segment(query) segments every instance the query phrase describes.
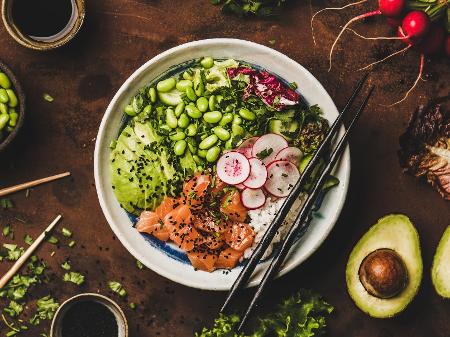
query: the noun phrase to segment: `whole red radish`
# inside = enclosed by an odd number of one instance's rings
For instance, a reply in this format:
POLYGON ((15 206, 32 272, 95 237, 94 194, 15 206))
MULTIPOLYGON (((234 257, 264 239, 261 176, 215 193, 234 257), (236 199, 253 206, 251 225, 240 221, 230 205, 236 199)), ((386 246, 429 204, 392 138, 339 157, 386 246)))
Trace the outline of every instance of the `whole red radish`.
POLYGON ((379 5, 379 9, 383 15, 392 18, 400 16, 403 11, 405 7, 405 0, 379 0, 378 5, 379 5))
POLYGON ((445 34, 444 27, 440 24, 433 24, 427 34, 420 43, 421 44, 417 45, 418 49, 425 54, 429 55, 434 54, 440 51, 444 43, 445 39, 445 34))
POLYGON ((417 41, 426 35, 430 27, 430 20, 428 16, 425 12, 419 10, 415 10, 408 13, 404 18, 402 22, 402 28, 403 32, 407 38, 413 41, 417 41))

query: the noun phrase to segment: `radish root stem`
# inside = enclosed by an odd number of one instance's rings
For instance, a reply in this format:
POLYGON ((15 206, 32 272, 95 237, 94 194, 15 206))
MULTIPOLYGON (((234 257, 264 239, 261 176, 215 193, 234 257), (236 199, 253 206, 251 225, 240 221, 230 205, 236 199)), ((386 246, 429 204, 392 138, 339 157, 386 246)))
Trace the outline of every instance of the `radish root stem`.
POLYGON ((361 34, 351 28, 345 28, 350 31, 357 36, 363 39, 368 40, 404 40, 408 37, 391 37, 368 37, 361 34))
POLYGON ((316 16, 321 13, 327 10, 342 10, 352 6, 358 5, 364 3, 368 1, 369 0, 359 0, 361 1, 354 2, 341 7, 334 7, 324 8, 318 11, 313 15, 312 16, 310 21, 312 36, 312 38, 315 46, 316 44, 313 23, 316 16))
POLYGON ((382 59, 375 62, 371 63, 364 67, 357 70, 360 71, 365 70, 375 65, 383 62, 401 53, 405 52, 409 49, 410 49, 412 45, 408 45, 408 46, 391 54, 387 56, 382 59))
POLYGON ((420 56, 420 60, 419 73, 412 87, 410 88, 402 99, 392 104, 388 105, 388 107, 391 107, 396 105, 406 100, 408 96, 413 90, 417 85, 422 76, 423 72, 424 64, 424 60, 425 58, 423 52, 420 56))
POLYGON ((346 23, 336 38, 330 50, 329 57, 329 67, 328 71, 331 71, 332 65, 332 55, 335 47, 340 38, 343 33, 352 23, 362 19, 376 15, 381 15, 381 11, 380 10, 377 10, 363 14, 360 15, 353 18, 346 23))

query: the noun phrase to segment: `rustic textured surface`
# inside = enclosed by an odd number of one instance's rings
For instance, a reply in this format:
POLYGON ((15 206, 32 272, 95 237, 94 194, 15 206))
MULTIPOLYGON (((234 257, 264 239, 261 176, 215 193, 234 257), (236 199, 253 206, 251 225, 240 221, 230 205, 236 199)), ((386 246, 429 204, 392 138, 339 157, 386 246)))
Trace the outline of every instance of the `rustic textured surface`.
MULTIPOLYGON (((126 301, 118 299, 130 322, 130 336, 192 336, 192 332, 213 319, 226 294, 192 289, 170 282, 151 271, 137 269, 133 258, 114 237, 98 205, 93 176, 93 149, 98 126, 108 103, 125 79, 144 62, 170 47, 193 40, 216 37, 235 37, 270 45, 269 40, 275 40, 274 48, 286 54, 306 67, 321 81, 339 107, 343 105, 352 87, 360 75, 356 69, 403 46, 399 43, 360 41, 349 33, 345 35, 337 51, 333 70, 328 72, 327 54, 333 38, 344 21, 353 14, 369 9, 362 7, 339 13, 330 13, 319 16, 316 25, 317 47, 313 46, 309 25, 311 13, 332 1, 315 1, 313 7, 306 1, 293 1, 279 20, 241 19, 225 16, 206 0, 137 0, 133 1, 98 0, 87 3, 87 20, 77 39, 64 48, 46 53, 39 53, 22 48, 9 37, 4 28, 0 27, 1 50, 0 58, 11 66, 21 80, 28 99, 26 124, 19 139, 7 153, 0 154, 0 188, 66 170, 73 172, 72 178, 33 189, 27 199, 24 192, 11 196, 16 206, 13 210, 0 211, 0 225, 11 223, 16 233, 15 242, 21 242, 25 232, 36 236, 57 213, 64 214, 64 226, 74 230, 77 247, 72 249, 45 244, 38 254, 49 263, 55 276, 52 282, 33 291, 32 299, 51 293, 61 301, 80 292, 91 291, 109 294, 106 284, 108 280, 121 280, 129 294, 129 300, 139 304, 135 312, 129 309, 126 301), (80 287, 60 281, 63 273, 58 264, 70 257, 73 268, 86 274, 87 282, 80 287), (56 100, 51 104, 42 98, 43 93, 50 93, 56 100)), ((429 271, 435 247, 450 217, 449 203, 444 201, 427 185, 401 173, 397 158, 398 136, 402 133, 411 111, 429 98, 448 94, 449 68, 443 59, 426 62, 426 82, 422 81, 406 102, 393 108, 380 106, 399 99, 415 79, 420 55, 412 51, 378 68, 370 80, 378 86, 375 95, 352 140, 352 178, 346 206, 335 229, 316 254, 306 263, 274 283, 266 303, 267 307, 301 287, 312 288, 321 293, 337 308, 329 323, 329 336, 399 337, 450 336, 450 304, 438 298, 430 283, 429 271), (369 318, 355 307, 346 292, 344 270, 349 251, 358 239, 377 218, 391 212, 401 212, 410 216, 420 232, 424 262, 424 282, 418 297, 406 312, 396 319, 378 320, 369 318)), ((390 31, 379 18, 359 25, 366 35, 386 35, 390 31)), ((23 336, 36 336, 50 324, 44 324, 23 336)), ((0 274, 8 268, 7 263, 1 263, 0 274)), ((0 334, 5 334, 6 327, 0 322, 0 334)), ((10 240, 0 237, 2 243, 10 240)))

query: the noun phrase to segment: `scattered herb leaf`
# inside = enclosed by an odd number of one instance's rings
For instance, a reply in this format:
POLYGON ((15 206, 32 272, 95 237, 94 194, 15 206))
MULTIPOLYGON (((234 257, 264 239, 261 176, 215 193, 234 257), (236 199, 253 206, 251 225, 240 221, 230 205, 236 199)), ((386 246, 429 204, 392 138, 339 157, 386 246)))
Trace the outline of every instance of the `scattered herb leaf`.
POLYGON ((85 279, 84 275, 81 274, 77 272, 70 272, 64 274, 63 280, 67 282, 71 282, 75 284, 79 285, 83 284, 85 279))
POLYGON ((114 281, 107 282, 110 289, 121 297, 123 297, 127 296, 127 292, 126 291, 123 287, 121 283, 114 281))
POLYGON ((73 234, 70 230, 66 228, 62 228, 62 233, 65 237, 69 238, 72 237, 73 234))
POLYGON ((54 101, 54 98, 50 95, 48 93, 44 93, 43 95, 43 99, 50 103, 54 101))
POLYGON ((23 239, 26 244, 31 245, 34 241, 32 237, 29 235, 27 233, 24 237, 24 239, 23 239))
POLYGON ((267 148, 258 153, 256 155, 258 159, 262 160, 266 158, 272 154, 273 150, 273 148, 267 148))

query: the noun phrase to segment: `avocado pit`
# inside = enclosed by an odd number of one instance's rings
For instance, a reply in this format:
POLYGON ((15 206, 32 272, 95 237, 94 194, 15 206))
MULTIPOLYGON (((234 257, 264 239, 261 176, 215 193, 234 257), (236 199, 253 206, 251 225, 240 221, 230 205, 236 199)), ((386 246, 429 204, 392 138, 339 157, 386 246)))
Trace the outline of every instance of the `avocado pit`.
POLYGON ((391 298, 399 294, 405 289, 408 282, 408 273, 403 260, 399 254, 392 249, 382 248, 374 251, 365 257, 360 266, 359 271, 359 279, 366 290, 373 296, 384 299, 391 298))

